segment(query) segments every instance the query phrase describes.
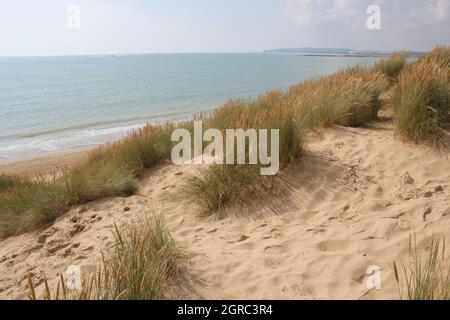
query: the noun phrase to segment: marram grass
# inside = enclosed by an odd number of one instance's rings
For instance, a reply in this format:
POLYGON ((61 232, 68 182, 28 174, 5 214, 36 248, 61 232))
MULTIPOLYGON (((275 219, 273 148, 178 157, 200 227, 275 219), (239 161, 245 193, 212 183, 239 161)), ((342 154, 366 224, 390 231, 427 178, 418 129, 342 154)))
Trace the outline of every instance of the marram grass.
POLYGON ((437 63, 440 67, 447 68, 450 64, 450 47, 446 46, 437 46, 433 51, 423 56, 420 60, 421 61, 425 61, 437 63))
POLYGON ((173 200, 186 201, 195 206, 202 214, 207 215, 214 213, 218 213, 232 205, 247 204, 249 199, 256 200, 262 200, 264 196, 270 194, 272 187, 272 181, 271 177, 264 177, 260 175, 259 166, 251 165, 211 165, 209 167, 198 169, 196 174, 188 177, 177 189, 175 193, 172 197, 173 200))
POLYGON ((385 75, 393 82, 395 82, 398 76, 407 64, 408 54, 407 52, 396 52, 388 59, 384 59, 375 64, 374 70, 381 73, 385 75))
POLYGON ((409 249, 409 259, 401 263, 394 263, 394 267, 395 277, 398 284, 400 295, 402 299, 413 300, 450 300, 450 262, 446 257, 445 237, 433 236, 427 255, 424 255, 418 248, 415 235, 410 238, 409 249))
POLYGON ((446 51, 442 48, 438 48, 429 55, 412 64, 405 69, 399 77, 398 84, 395 89, 392 98, 392 104, 394 108, 395 116, 395 131, 398 136, 404 139, 409 140, 415 143, 426 143, 434 145, 445 145, 447 134, 442 128, 449 122, 450 102, 450 61, 444 52, 450 52, 450 48, 446 51))
POLYGON ((330 126, 334 124, 355 127, 363 126, 376 119, 381 105, 379 98, 380 94, 389 88, 389 82, 386 76, 379 72, 361 67, 357 66, 342 70, 332 75, 311 80, 291 88, 288 93, 293 104, 301 115, 301 119, 304 127, 312 129, 330 126))
POLYGON ((50 300, 156 300, 180 298, 190 294, 191 283, 185 267, 186 255, 177 247, 161 217, 157 217, 142 219, 119 228, 115 226, 115 246, 105 253, 101 263, 95 272, 83 277, 79 289, 69 290, 66 286, 66 279, 61 275, 56 287, 52 290, 47 281, 44 281, 44 291, 42 297, 38 296, 31 275, 28 280, 29 298, 33 300, 39 299, 50 300))

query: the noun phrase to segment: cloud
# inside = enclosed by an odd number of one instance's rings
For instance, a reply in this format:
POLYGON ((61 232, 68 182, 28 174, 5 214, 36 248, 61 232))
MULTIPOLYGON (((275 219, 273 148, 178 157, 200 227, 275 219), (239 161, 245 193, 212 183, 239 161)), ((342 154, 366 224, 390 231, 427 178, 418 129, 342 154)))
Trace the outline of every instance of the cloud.
POLYGON ((352 26, 359 25, 367 19, 366 9, 371 5, 379 5, 381 9, 382 15, 386 18, 385 21, 390 21, 398 27, 411 27, 438 22, 443 22, 449 18, 450 8, 450 0, 429 0, 425 1, 421 0, 286 0, 285 11, 298 25, 305 27, 321 26, 331 24, 352 26))
POLYGON ((293 19, 297 23, 300 25, 307 26, 312 25, 313 17, 313 12, 314 6, 312 1, 287 0, 285 11, 287 15, 293 19))
MULTIPOLYGON (((368 5, 364 5, 364 1, 358 0, 287 0, 286 3, 285 12, 299 25, 304 27, 321 26, 337 23, 341 25, 353 26, 360 25, 363 20, 366 19, 366 10, 368 5)), ((371 3, 376 2, 372 0, 371 3)))
POLYGON ((299 39, 308 39, 309 41, 301 45, 314 46, 345 46, 360 49, 404 49, 427 50, 438 44, 448 44, 450 40, 450 0, 285 0, 284 10, 286 14, 297 27, 299 34, 299 39), (378 5, 381 10, 381 30, 368 30, 366 21, 369 17, 367 10, 370 5, 378 5))
POLYGON ((437 0, 436 3, 431 4, 428 9, 429 12, 436 21, 444 21, 449 17, 450 5, 450 0, 437 0))

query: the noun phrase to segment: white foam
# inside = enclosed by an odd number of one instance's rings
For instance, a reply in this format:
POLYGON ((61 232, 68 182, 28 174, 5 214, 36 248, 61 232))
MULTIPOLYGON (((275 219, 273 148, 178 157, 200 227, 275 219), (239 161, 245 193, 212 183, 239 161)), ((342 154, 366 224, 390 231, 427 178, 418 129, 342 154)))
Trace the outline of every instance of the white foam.
POLYGON ((144 126, 144 124, 140 124, 138 125, 133 125, 109 128, 89 129, 76 132, 55 137, 44 137, 26 138, 18 139, 13 142, 5 142, 0 145, 0 162, 9 161, 22 158, 26 156, 39 155, 72 149, 74 148, 92 146, 98 145, 119 140, 131 132, 144 126))

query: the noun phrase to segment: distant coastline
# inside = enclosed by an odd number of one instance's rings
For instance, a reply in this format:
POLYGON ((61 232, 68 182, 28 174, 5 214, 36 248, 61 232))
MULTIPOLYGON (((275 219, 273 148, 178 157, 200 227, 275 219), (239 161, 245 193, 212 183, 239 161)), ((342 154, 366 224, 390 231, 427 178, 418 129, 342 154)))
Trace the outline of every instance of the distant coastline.
MULTIPOLYGON (((362 58, 385 58, 390 56, 394 53, 389 51, 369 50, 359 50, 344 48, 321 48, 303 47, 301 48, 283 48, 267 50, 263 51, 264 53, 273 54, 294 54, 299 56, 320 57, 339 57, 362 58)), ((410 58, 417 58, 423 56, 426 52, 411 51, 405 50, 408 54, 410 58)))
POLYGON ((315 57, 345 57, 356 58, 354 57, 363 58, 385 58, 390 56, 392 54, 298 54, 298 56, 315 57))

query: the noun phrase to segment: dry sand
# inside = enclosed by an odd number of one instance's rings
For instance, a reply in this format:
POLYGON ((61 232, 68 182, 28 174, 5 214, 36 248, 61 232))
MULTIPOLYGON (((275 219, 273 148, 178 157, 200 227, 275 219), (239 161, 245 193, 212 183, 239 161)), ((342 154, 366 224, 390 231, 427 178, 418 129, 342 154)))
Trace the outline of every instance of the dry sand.
POLYGON ((173 190, 180 181, 196 171, 192 166, 178 167, 168 164, 156 168, 143 180, 140 194, 129 198, 111 198, 74 208, 45 230, 7 239, 0 243, 0 299, 23 299, 27 297, 27 273, 31 273, 41 289, 44 272, 53 285, 58 273, 73 265, 79 265, 85 271, 98 262, 101 252, 112 244, 113 222, 129 221, 138 216, 162 212, 175 240, 191 254, 189 272, 204 284, 198 288, 203 298, 260 299, 398 299, 399 295, 393 272, 393 260, 407 257, 408 239, 415 229, 420 249, 426 249, 433 233, 441 233, 450 238, 450 164, 448 151, 439 153, 426 147, 406 144, 394 139, 392 128, 388 125, 379 124, 375 127, 366 129, 334 127, 326 132, 318 141, 309 144, 302 159, 281 174, 279 194, 250 208, 232 210, 231 215, 222 220, 197 216, 194 209, 182 204, 164 201, 164 194, 173 190), (367 289, 367 268, 372 265, 381 267, 382 290, 367 289))

